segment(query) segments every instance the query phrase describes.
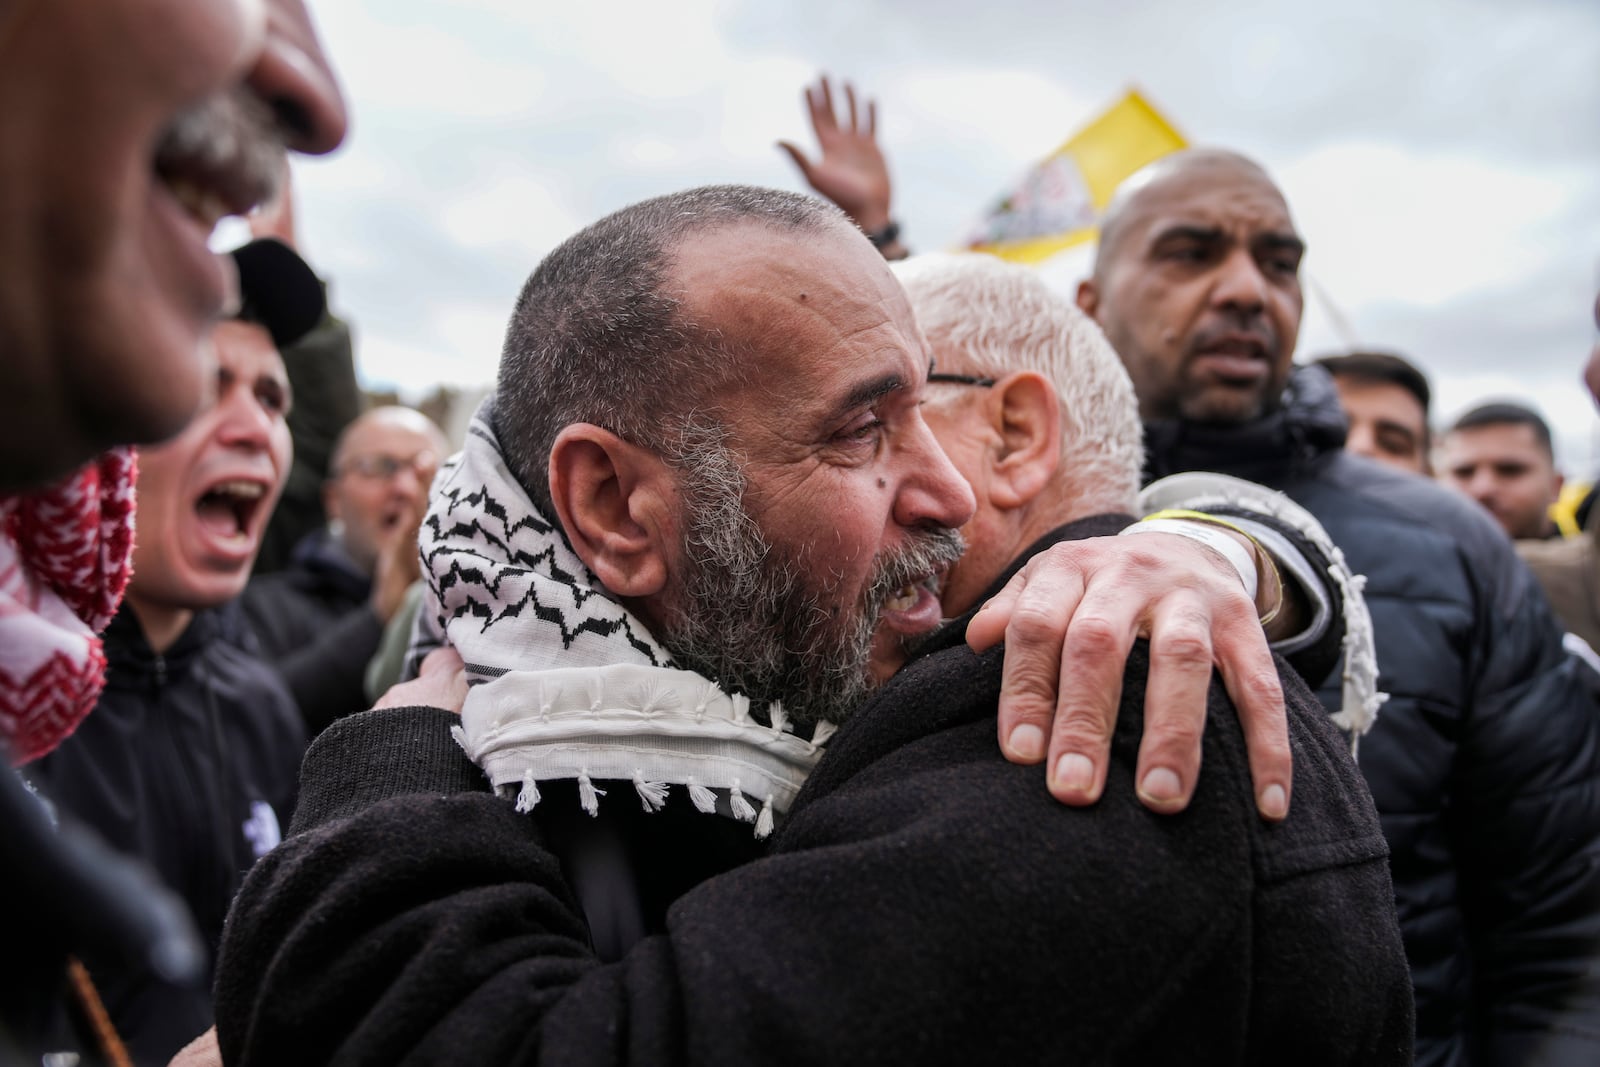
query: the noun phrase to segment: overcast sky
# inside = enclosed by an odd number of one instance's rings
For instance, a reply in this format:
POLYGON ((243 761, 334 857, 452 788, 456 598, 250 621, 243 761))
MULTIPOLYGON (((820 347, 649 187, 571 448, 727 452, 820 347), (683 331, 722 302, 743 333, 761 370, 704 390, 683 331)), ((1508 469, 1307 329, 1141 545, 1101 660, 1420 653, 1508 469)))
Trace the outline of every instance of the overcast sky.
MULTIPOLYGON (((352 139, 338 155, 299 168, 302 238, 308 257, 332 280, 335 305, 356 324, 363 381, 418 396, 436 383, 484 384, 492 379, 506 316, 522 282, 544 252, 582 225, 633 200, 693 185, 731 181, 804 189, 775 140, 809 141, 800 88, 822 70, 851 78, 880 101, 880 129, 896 182, 896 213, 912 246, 930 250, 955 243, 989 202, 1131 85, 1141 88, 1192 142, 1229 145, 1255 156, 1277 176, 1310 248, 1305 268, 1364 343, 1403 351, 1433 376, 1439 421, 1490 394, 1535 401, 1558 428, 1562 463, 1579 475, 1600 462, 1600 423, 1577 375, 1596 333, 1590 310, 1600 281, 1600 3, 1589 0, 1405 0, 1287 3, 1169 0, 812 0, 528 3, 524 0, 313 0, 312 5, 353 107, 352 139)), ((1298 350, 1303 358, 1342 346, 1327 310, 1311 299, 1298 350)), ((1051 265, 1048 276, 1066 286, 1083 272, 1083 255, 1051 265)))

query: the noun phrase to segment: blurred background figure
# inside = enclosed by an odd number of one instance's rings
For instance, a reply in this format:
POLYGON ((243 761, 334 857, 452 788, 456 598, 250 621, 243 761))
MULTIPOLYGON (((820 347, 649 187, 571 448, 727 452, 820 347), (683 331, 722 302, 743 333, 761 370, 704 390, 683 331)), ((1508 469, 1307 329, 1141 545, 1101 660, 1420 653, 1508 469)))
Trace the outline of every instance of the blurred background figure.
POLYGON ((1341 405, 1350 423, 1344 450, 1405 470, 1426 475, 1432 473, 1429 458, 1431 439, 1429 423, 1431 390, 1423 371, 1396 354, 1378 351, 1359 351, 1318 358, 1312 362, 1332 374, 1341 405))
POLYGON ((308 731, 314 735, 336 718, 368 707, 364 684, 367 665, 377 651, 386 625, 395 617, 420 574, 417 534, 432 478, 448 448, 442 431, 424 415, 403 406, 375 407, 351 423, 337 441, 323 495, 328 522, 300 540, 286 570, 253 578, 244 596, 245 611, 265 657, 276 665, 296 699, 308 731))
MULTIPOLYGON (((294 342, 320 321, 324 310, 321 285, 309 267, 287 246, 267 238, 235 250, 243 302, 239 318, 220 324, 214 333, 217 362, 214 396, 179 436, 141 453, 134 572, 123 606, 105 632, 108 680, 95 710, 73 736, 25 771, 38 790, 126 853, 140 857, 184 900, 214 954, 228 907, 250 864, 277 844, 292 810, 305 736, 292 700, 273 670, 257 656, 232 601, 243 591, 262 532, 287 476, 292 451, 286 418, 292 400, 278 346, 294 342)), ((162 1063, 212 1024, 209 983, 183 990, 154 980, 140 969, 100 966, 95 976, 112 1021, 137 1063, 162 1063)))
MULTIPOLYGON (((1600 648, 1600 513, 1600 508, 1594 507, 1592 490, 1585 508, 1580 509, 1582 528, 1574 537, 1519 541, 1515 547, 1539 580, 1556 611, 1572 634, 1586 642, 1591 649, 1600 648)), ((1593 347, 1583 372, 1583 379, 1596 405, 1600 409, 1600 340, 1593 347)), ((1596 329, 1600 331, 1600 295, 1597 295, 1593 309, 1596 329)))
POLYGON ((1556 470, 1550 428, 1541 415, 1524 405, 1506 401, 1479 405, 1459 417, 1442 438, 1440 450, 1441 480, 1468 495, 1489 511, 1510 537, 1517 540, 1554 538, 1560 535, 1550 510, 1560 496, 1564 477, 1556 470))

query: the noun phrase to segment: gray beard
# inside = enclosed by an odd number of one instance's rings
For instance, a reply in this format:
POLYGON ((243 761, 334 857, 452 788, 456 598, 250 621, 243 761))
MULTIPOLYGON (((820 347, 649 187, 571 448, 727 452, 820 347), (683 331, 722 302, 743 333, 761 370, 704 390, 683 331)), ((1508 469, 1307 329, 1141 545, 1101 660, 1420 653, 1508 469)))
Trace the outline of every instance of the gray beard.
POLYGON ((807 547, 770 540, 744 506, 745 478, 735 456, 712 434, 686 435, 683 453, 676 459, 687 512, 682 572, 659 638, 679 663, 757 701, 781 701, 786 715, 796 723, 841 722, 863 702, 874 686, 867 670, 873 638, 885 600, 900 589, 959 559, 964 547, 959 532, 944 527, 912 533, 909 545, 879 555, 858 603, 845 612, 835 599, 836 580, 825 565, 807 558, 807 547))

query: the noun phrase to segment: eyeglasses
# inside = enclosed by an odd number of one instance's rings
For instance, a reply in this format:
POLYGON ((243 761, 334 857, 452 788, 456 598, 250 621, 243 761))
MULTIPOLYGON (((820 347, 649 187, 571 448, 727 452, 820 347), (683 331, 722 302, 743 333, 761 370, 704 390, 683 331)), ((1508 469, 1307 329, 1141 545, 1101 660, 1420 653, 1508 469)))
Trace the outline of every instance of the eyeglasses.
POLYGON ((982 377, 967 375, 934 372, 934 363, 930 360, 929 371, 927 381, 931 383, 942 383, 967 385, 987 388, 992 387, 997 383, 997 379, 990 377, 982 377))
POLYGON ((437 466, 437 457, 430 451, 422 451, 406 459, 386 454, 359 456, 347 460, 339 469, 339 475, 353 473, 361 477, 374 480, 392 480, 405 469, 420 473, 430 471, 437 466))

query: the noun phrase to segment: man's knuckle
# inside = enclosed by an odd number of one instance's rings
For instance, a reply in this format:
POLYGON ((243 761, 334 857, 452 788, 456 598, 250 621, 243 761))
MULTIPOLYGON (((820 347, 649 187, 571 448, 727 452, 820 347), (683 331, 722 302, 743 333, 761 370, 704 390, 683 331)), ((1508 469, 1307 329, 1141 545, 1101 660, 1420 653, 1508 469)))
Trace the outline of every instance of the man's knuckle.
POLYGON ((1124 631, 1107 617, 1098 615, 1081 615, 1073 620, 1068 639, 1073 654, 1086 658, 1121 655, 1124 631))
POLYGON ((1275 670, 1265 669, 1246 673, 1240 681, 1245 697, 1258 703, 1282 705, 1283 701, 1283 694, 1281 682, 1275 670))
POLYGON ((1151 638, 1152 655, 1156 658, 1181 662, 1188 665, 1205 665, 1208 669, 1212 659, 1212 646, 1208 630, 1188 628, 1161 630, 1151 638))
POLYGON ((1179 715, 1168 718, 1152 730, 1153 743, 1162 750, 1184 752, 1198 750, 1203 736, 1205 724, 1203 717, 1179 715))
POLYGON ((1071 751, 1079 751, 1103 745, 1110 735, 1110 727, 1103 717, 1088 709, 1071 712, 1064 711, 1055 716, 1053 734, 1055 747, 1071 751))
POLYGON ((1062 621, 1057 613, 1047 604, 1034 600, 1020 600, 1014 607, 1007 629, 1008 644, 1015 642, 1027 644, 1042 643, 1059 635, 1062 629, 1062 621))

